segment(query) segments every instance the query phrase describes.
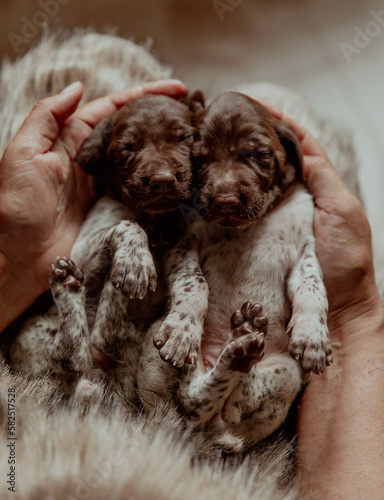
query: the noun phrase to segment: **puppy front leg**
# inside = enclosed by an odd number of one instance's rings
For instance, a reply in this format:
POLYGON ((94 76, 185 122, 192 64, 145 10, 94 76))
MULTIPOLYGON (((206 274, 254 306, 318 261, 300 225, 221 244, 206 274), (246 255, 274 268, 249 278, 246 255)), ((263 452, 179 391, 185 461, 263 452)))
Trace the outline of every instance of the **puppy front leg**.
POLYGON ((326 367, 332 363, 332 351, 327 324, 328 303, 325 287, 322 278, 322 272, 315 251, 315 240, 313 236, 308 236, 300 251, 300 257, 288 280, 287 287, 287 294, 292 303, 292 314, 287 331, 291 337, 289 347, 290 355, 298 361, 305 372, 313 371, 318 374, 322 373, 326 367))
POLYGON ((121 203, 107 196, 103 196, 90 210, 81 228, 75 243, 71 251, 70 257, 82 270, 86 280, 85 285, 87 288, 89 282, 91 287, 96 286, 95 280, 100 281, 99 286, 103 283, 105 275, 110 267, 109 256, 106 250, 107 241, 105 239, 111 228, 122 220, 129 218, 131 214, 128 208, 121 203))
POLYGON ((186 363, 194 364, 197 360, 204 327, 204 322, 208 307, 208 286, 200 268, 197 241, 194 236, 186 236, 165 256, 165 274, 167 278, 169 287, 170 305, 169 311, 161 327, 154 336, 154 346, 159 349, 161 358, 176 367, 181 367, 186 363))
POLYGON ((110 279, 114 287, 131 299, 143 299, 147 294, 148 290, 155 291, 157 283, 157 277, 155 264, 151 253, 149 249, 148 239, 146 233, 137 223, 127 220, 123 220, 113 226, 106 235, 104 244, 110 257, 111 263, 110 279))
POLYGON ((90 212, 82 227, 71 253, 71 257, 82 269, 86 278, 86 287, 95 288, 98 283, 101 287, 105 274, 110 270, 112 283, 124 294, 131 298, 144 298, 148 290, 156 290, 156 271, 152 256, 149 249, 147 236, 144 230, 135 222, 127 219, 132 215, 127 207, 108 197, 103 197, 90 212))
POLYGON ((136 223, 124 220, 119 222, 109 229, 104 239, 104 245, 112 262, 110 276, 106 278, 100 299, 92 332, 92 342, 95 348, 111 356, 116 360, 122 361, 125 351, 131 347, 135 350, 140 334, 135 326, 128 317, 128 299, 144 298, 148 290, 156 290, 156 268, 151 254, 148 247, 148 239, 143 229, 136 223))

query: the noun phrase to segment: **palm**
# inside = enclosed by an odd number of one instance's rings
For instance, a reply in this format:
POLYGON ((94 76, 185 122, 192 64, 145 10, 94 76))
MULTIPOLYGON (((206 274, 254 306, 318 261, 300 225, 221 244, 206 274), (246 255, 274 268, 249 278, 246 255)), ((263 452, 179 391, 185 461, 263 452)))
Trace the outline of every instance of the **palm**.
POLYGON ((330 312, 340 310, 350 299, 351 291, 362 284, 366 274, 364 270, 370 269, 372 260, 371 240, 370 229, 360 204, 353 196, 343 197, 344 202, 343 207, 337 203, 328 211, 316 207, 314 221, 314 230, 316 241, 316 251, 323 271, 325 284, 327 289, 330 305, 330 312))
POLYGON ((31 262, 38 280, 42 286, 47 287, 50 266, 57 256, 69 254, 93 196, 92 181, 73 161, 76 151, 90 132, 92 128, 79 118, 72 118, 63 128, 60 135, 47 153, 37 154, 32 149, 30 156, 26 158, 27 168, 25 162, 10 170, 5 164, 3 171, 13 172, 8 176, 7 183, 11 187, 10 197, 21 200, 26 209, 22 214, 17 211, 8 211, 8 237, 7 246, 10 256, 20 262, 31 262))

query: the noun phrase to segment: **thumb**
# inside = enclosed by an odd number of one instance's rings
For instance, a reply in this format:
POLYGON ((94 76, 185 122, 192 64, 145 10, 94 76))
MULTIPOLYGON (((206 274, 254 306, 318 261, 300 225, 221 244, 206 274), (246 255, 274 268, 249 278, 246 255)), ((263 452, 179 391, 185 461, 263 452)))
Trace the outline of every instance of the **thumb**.
POLYGON ((79 82, 75 82, 60 93, 42 100, 36 104, 28 116, 23 123, 14 140, 14 146, 28 145, 32 155, 44 153, 51 149, 52 145, 58 136, 61 128, 66 119, 73 114, 77 108, 83 93, 83 85, 79 82))

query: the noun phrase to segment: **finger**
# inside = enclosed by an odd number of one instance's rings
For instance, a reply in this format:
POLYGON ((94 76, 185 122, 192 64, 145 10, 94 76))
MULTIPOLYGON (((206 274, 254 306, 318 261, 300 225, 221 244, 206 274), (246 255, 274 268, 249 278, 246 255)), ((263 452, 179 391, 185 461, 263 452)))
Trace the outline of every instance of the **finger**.
POLYGON ((303 154, 305 155, 322 156, 327 159, 327 155, 325 151, 319 143, 306 128, 288 115, 282 111, 276 108, 270 104, 264 101, 259 99, 255 99, 266 108, 272 115, 281 120, 289 124, 297 136, 300 142, 303 154))
POLYGON ((122 106, 131 101, 148 93, 157 94, 164 94, 174 98, 185 94, 186 88, 184 84, 177 80, 165 80, 163 81, 148 82, 139 86, 109 95, 95 100, 83 106, 74 114, 74 118, 80 119, 93 128, 104 118, 118 109, 122 106))
POLYGON ((149 93, 154 94, 163 94, 172 97, 179 97, 185 94, 187 90, 184 84, 178 80, 162 80, 158 81, 147 82, 137 87, 120 92, 115 93, 110 96, 116 106, 120 107, 122 106, 131 100, 135 99, 149 93))
POLYGON ((333 203, 336 200, 342 199, 349 191, 330 161, 326 158, 319 156, 304 156, 303 167, 303 178, 318 207, 328 211, 329 202, 333 203))
POLYGON ((280 110, 262 100, 258 100, 262 105, 266 107, 271 114, 277 118, 289 124, 299 139, 304 157, 302 169, 303 179, 312 195, 315 201, 316 205, 327 211, 331 203, 349 192, 347 188, 329 159, 325 151, 319 143, 306 128, 280 110))
POLYGON ((49 151, 59 134, 61 128, 66 119, 74 113, 77 108, 83 92, 83 86, 79 81, 67 87, 62 93, 44 99, 35 105, 31 112, 23 123, 15 137, 12 145, 16 148, 27 145, 30 152, 31 157, 49 151))

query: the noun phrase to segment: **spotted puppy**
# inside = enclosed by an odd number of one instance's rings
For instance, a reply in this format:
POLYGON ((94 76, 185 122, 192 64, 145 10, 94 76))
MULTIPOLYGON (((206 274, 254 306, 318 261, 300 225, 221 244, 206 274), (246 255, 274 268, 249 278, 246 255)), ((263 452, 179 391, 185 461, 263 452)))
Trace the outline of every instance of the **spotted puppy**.
POLYGON ((327 325, 327 299, 320 266, 315 253, 315 241, 312 228, 314 208, 312 197, 299 182, 302 158, 298 140, 288 125, 275 119, 259 104, 245 95, 231 92, 220 95, 200 116, 193 151, 199 189, 198 210, 201 216, 192 223, 183 239, 169 254, 167 264, 171 303, 168 315, 150 330, 144 343, 138 376, 140 396, 145 407, 152 407, 160 396, 178 401, 181 412, 196 426, 219 434, 218 441, 232 449, 237 449, 251 445, 273 433, 283 422, 291 405, 302 385, 302 371, 321 373, 332 360, 327 325))
MULTIPOLYGON (((151 249, 159 247, 155 230, 148 236, 143 226, 150 230, 149 219, 154 225, 177 219, 179 204, 191 198, 192 169, 190 159, 190 152, 193 136, 192 119, 193 107, 201 98, 197 92, 186 104, 164 96, 148 95, 132 102, 100 123, 85 142, 78 154, 77 160, 87 171, 95 175, 99 191, 107 195, 101 198, 89 213, 71 253, 71 259, 58 258, 52 269, 50 281, 54 303, 45 316, 30 317, 18 333, 10 351, 11 364, 15 368, 35 375, 50 372, 61 377, 70 393, 80 374, 89 374, 106 369, 125 397, 132 399, 145 322, 161 314, 164 300, 163 287, 155 294, 158 273, 153 256, 161 263, 161 253, 151 249)), ((177 230, 170 238, 177 236, 177 230)))

